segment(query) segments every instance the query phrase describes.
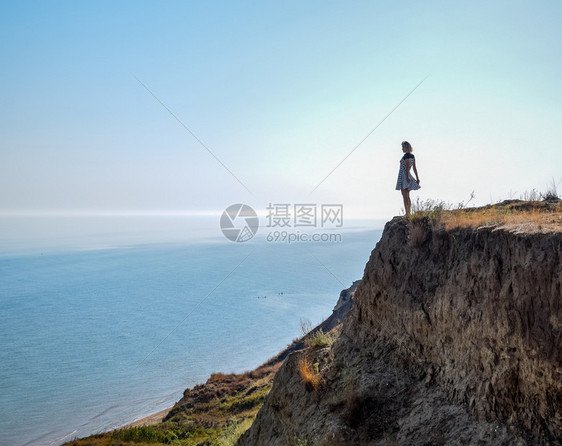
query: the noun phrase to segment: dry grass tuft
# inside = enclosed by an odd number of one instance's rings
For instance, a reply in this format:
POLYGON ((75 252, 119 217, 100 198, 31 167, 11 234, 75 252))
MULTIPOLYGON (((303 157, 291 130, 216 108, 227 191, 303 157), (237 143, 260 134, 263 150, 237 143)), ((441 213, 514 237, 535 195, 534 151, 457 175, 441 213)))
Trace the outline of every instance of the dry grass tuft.
MULTIPOLYGON (((562 231, 562 200, 553 197, 542 201, 530 200, 526 201, 516 200, 507 200, 503 202, 476 208, 466 208, 461 202, 457 207, 437 200, 419 201, 411 208, 415 211, 409 219, 409 242, 411 246, 416 247, 421 246, 427 239, 433 228, 442 227, 449 229, 468 227, 473 228, 487 226, 503 227, 512 230, 529 232, 540 231, 562 231)), ((529 193, 530 198, 536 198, 538 193, 529 193)), ((540 197, 547 196, 541 193, 540 197)))
POLYGON ((299 371, 302 378, 305 384, 305 386, 309 391, 314 390, 314 391, 318 390, 321 380, 319 373, 315 373, 312 366, 311 361, 307 358, 304 357, 299 360, 299 371))
POLYGON ((546 212, 538 207, 531 207, 527 209, 513 209, 507 206, 503 207, 490 206, 490 208, 478 209, 454 210, 441 215, 440 222, 448 229, 464 227, 499 226, 503 226, 513 228, 519 227, 528 230, 559 230, 562 226, 562 209, 552 212, 546 212))

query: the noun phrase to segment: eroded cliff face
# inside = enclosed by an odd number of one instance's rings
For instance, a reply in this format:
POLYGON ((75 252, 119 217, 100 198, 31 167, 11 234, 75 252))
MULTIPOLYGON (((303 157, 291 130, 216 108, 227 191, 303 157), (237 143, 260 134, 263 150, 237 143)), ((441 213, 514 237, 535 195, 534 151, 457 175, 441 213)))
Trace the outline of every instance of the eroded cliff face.
POLYGON ((491 227, 475 229, 435 230, 429 220, 409 221, 396 217, 386 225, 382 238, 371 254, 341 335, 330 348, 302 350, 291 354, 278 372, 272 389, 250 430, 240 440, 240 445, 451 444, 562 444, 562 232, 556 230, 545 233, 518 233, 512 230, 491 227), (305 359, 317 367, 320 384, 313 388, 304 381, 298 365, 305 359))

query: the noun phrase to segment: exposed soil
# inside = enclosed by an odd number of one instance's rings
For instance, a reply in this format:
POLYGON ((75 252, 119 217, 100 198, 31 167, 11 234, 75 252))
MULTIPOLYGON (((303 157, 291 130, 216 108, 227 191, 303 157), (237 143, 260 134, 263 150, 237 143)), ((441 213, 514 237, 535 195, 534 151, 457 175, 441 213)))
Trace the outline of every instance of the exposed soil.
MULTIPOLYGON (((252 426, 239 440, 239 445, 507 445, 562 445, 562 224, 556 224, 547 231, 524 231, 499 225, 466 228, 447 229, 428 218, 410 220, 398 217, 387 223, 381 240, 371 254, 341 335, 333 346, 320 349, 310 348, 291 353, 276 375, 272 389, 252 426), (297 366, 303 357, 317 365, 322 384, 313 390, 306 386, 297 366)), ((560 202, 544 206, 558 209, 560 202)))

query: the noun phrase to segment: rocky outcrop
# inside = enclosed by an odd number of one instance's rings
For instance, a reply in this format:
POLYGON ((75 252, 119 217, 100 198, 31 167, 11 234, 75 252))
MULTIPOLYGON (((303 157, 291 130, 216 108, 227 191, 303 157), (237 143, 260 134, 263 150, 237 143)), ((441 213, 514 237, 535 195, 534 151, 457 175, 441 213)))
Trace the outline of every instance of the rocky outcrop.
POLYGON ((273 387, 252 426, 240 440, 239 445, 345 445, 492 444, 497 445, 562 444, 562 233, 560 229, 547 232, 524 233, 496 227, 449 229, 438 228, 428 219, 408 220, 396 217, 386 225, 382 238, 371 254, 340 336, 331 347, 303 349, 290 354, 276 375, 273 387), (303 378, 301 365, 304 360, 314 364, 320 384, 311 388, 303 378))
POLYGON ((361 280, 357 280, 348 288, 341 291, 340 295, 331 315, 310 332, 313 333, 320 329, 325 333, 328 333, 342 323, 353 305, 353 299, 358 286, 361 280))

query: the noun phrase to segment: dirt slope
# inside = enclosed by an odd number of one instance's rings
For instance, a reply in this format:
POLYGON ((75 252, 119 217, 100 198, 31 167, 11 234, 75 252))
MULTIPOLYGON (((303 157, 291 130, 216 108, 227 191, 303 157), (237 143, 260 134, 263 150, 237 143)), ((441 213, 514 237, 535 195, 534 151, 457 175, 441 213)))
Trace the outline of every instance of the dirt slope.
POLYGON ((239 440, 238 445, 403 445, 488 444, 501 445, 562 444, 562 232, 559 225, 544 231, 527 232, 494 226, 472 228, 442 229, 429 219, 406 220, 398 217, 387 223, 381 240, 371 254, 341 335, 330 348, 311 348, 291 353, 275 377, 273 387, 251 428, 239 440), (301 365, 304 360, 315 366, 318 385, 312 385, 303 378, 301 365))

